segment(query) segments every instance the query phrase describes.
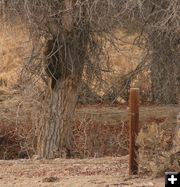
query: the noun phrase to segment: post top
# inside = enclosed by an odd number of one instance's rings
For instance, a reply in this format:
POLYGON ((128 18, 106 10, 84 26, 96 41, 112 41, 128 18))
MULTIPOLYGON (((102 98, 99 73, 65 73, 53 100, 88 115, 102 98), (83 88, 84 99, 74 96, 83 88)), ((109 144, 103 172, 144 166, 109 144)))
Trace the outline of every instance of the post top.
POLYGON ((139 88, 130 88, 130 90, 139 90, 139 88))

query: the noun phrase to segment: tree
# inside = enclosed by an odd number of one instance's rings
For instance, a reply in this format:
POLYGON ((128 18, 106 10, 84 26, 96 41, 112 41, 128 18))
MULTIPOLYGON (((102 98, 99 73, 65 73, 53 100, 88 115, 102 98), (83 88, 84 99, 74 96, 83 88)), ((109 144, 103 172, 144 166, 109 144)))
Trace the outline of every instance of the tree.
POLYGON ((178 91, 179 83, 178 77, 180 73, 178 65, 180 60, 177 49, 177 38, 173 36, 174 34, 175 33, 171 33, 153 32, 149 37, 152 49, 152 56, 151 71, 152 93, 153 99, 156 103, 171 104, 176 104, 178 101, 178 91))
MULTIPOLYGON (((128 29, 132 27, 143 36, 143 40, 146 39, 146 46, 149 50, 153 61, 151 70, 152 74, 153 95, 155 100, 160 100, 164 102, 164 98, 171 93, 167 103, 171 102, 175 94, 171 94, 172 88, 172 82, 169 84, 165 74, 168 70, 168 76, 173 70, 173 75, 176 74, 171 66, 167 56, 171 55, 174 60, 175 58, 171 43, 173 36, 170 34, 172 31, 174 36, 178 36, 179 28, 179 1, 163 0, 158 1, 154 0, 133 0, 126 0, 94 0, 23 0, 21 1, 7 0, 6 6, 7 14, 10 18, 21 19, 31 33, 33 39, 35 50, 33 50, 32 57, 28 63, 34 69, 30 71, 38 76, 43 80, 48 81, 48 88, 50 91, 50 96, 44 98, 38 123, 39 131, 38 135, 37 152, 42 158, 50 158, 61 157, 65 153, 66 156, 72 156, 74 148, 73 135, 73 117, 83 73, 86 65, 88 72, 92 76, 99 73, 107 67, 102 61, 104 42, 109 41, 113 46, 117 38, 113 36, 113 29, 118 29, 124 27, 128 29), (39 38, 45 38, 45 44, 43 47, 44 60, 41 60, 38 48, 39 38), (163 60, 166 64, 165 66, 161 63, 157 54, 157 50, 161 52, 161 56, 164 55, 163 60), (165 88, 166 92, 165 96, 160 93, 159 84, 165 88), (171 51, 165 54, 162 49, 163 44, 167 45, 166 51, 171 51), (155 70, 159 69, 167 68, 159 75, 155 70), (155 37, 158 31, 161 40, 155 37), (157 45, 158 40, 163 42, 157 45)), ((177 37, 175 38, 173 47, 177 42, 177 37)), ((173 86, 173 93, 176 91, 173 86)))
POLYGON ((152 93, 153 99, 156 103, 169 104, 174 104, 178 102, 178 86, 180 82, 178 79, 180 72, 179 66, 180 54, 178 47, 179 39, 179 30, 180 22, 179 18, 180 12, 180 1, 170 1, 168 0, 164 1, 160 1, 154 2, 156 1, 150 0, 154 7, 152 12, 150 16, 151 23, 148 27, 147 31, 148 37, 148 41, 150 46, 151 52, 152 50, 151 57, 152 62, 151 65, 151 71, 152 93))
POLYGON ((52 158, 65 156, 69 157, 73 156, 74 147, 73 134, 73 120, 74 112, 77 101, 78 93, 81 83, 84 66, 91 67, 91 74, 100 72, 101 68, 101 58, 103 50, 103 43, 105 40, 110 38, 112 29, 119 25, 118 14, 119 2, 112 0, 105 1, 89 0, 76 0, 44 0, 23 0, 20 2, 8 0, 7 14, 16 15, 16 17, 20 17, 29 29, 34 39, 33 39, 36 49, 40 37, 45 39, 45 44, 42 49, 44 57, 43 64, 40 59, 39 54, 35 54, 38 50, 33 50, 33 53, 28 64, 32 64, 33 69, 31 72, 38 74, 45 75, 42 79, 48 80, 50 95, 44 99, 41 110, 41 115, 39 116, 38 127, 39 131, 37 141, 37 154, 43 158, 52 158))
POLYGON ((178 88, 180 84, 179 76, 180 72, 179 64, 180 54, 178 46, 180 38, 179 37, 180 19, 179 21, 180 11, 180 1, 176 0, 173 1, 169 0, 145 0, 147 1, 139 0, 132 1, 127 1, 126 6, 129 8, 125 18, 125 20, 129 20, 128 24, 124 23, 128 29, 132 27, 135 31, 140 33, 139 42, 142 47, 144 47, 142 40, 146 42, 146 47, 150 53, 149 57, 151 62, 150 67, 151 72, 152 92, 152 98, 154 102, 164 104, 172 104, 177 103, 178 99, 178 95, 179 91, 178 88))

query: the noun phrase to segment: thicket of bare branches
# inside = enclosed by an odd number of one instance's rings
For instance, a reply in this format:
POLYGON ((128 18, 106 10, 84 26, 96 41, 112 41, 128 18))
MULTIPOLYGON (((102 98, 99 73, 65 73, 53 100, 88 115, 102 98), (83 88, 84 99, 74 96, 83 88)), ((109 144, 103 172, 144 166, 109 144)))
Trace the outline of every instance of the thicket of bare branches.
MULTIPOLYGON (((124 28, 140 35, 135 39, 134 44, 141 48, 145 49, 144 57, 135 70, 124 77, 120 89, 114 90, 110 96, 113 96, 112 102, 120 95, 127 98, 129 87, 138 74, 148 67, 151 71, 152 96, 154 101, 165 103, 176 103, 179 83, 179 33, 180 1, 162 0, 158 1, 154 0, 121 0, 58 0, 48 0, 44 1, 32 0, 23 0, 21 1, 8 0, 1 1, 3 17, 3 21, 7 21, 11 22, 20 18, 29 30, 34 45, 31 56, 26 63, 22 76, 22 80, 25 78, 32 83, 42 82, 48 85, 44 90, 49 91, 50 98, 46 95, 42 94, 42 104, 40 112, 42 116, 37 123, 39 124, 38 145, 38 154, 43 157, 48 158, 61 157, 65 149, 66 156, 71 156, 73 150, 72 121, 78 93, 83 72, 85 78, 89 80, 93 79, 95 74, 98 79, 101 79, 101 73, 109 71, 108 60, 108 53, 105 53, 104 48, 107 42, 118 50, 118 41, 122 39, 114 35, 114 30, 124 28)), ((42 84, 37 85, 42 87, 42 84)))
POLYGON ((131 19, 131 25, 139 26, 138 28, 141 36, 137 42, 141 45, 142 41, 146 41, 146 45, 148 46, 150 52, 151 62, 151 74, 152 90, 151 90, 153 98, 152 99, 157 102, 166 104, 171 103, 177 103, 179 90, 178 89, 180 83, 179 76, 180 72, 179 71, 180 67, 179 63, 180 57, 180 51, 179 47, 180 43, 180 2, 177 0, 172 1, 168 0, 158 1, 152 0, 142 1, 136 0, 134 1, 129 1, 129 6, 131 11, 129 11, 129 15, 131 19))
POLYGON ((108 37, 107 37, 117 25, 118 9, 119 4, 115 1, 74 1, 70 0, 58 1, 22 1, 20 4, 10 0, 7 4, 6 10, 12 10, 11 7, 15 8, 15 12, 11 11, 11 17, 14 12, 16 16, 18 13, 22 20, 26 21, 28 27, 32 35, 35 46, 32 56, 26 66, 29 72, 32 72, 31 81, 34 75, 42 75, 38 77, 48 82, 50 91, 50 98, 46 97, 44 100, 41 110, 41 116, 38 121, 39 126, 38 127, 37 152, 41 157, 48 158, 60 157, 64 155, 69 156, 73 156, 74 144, 72 132, 73 128, 72 123, 79 87, 82 77, 84 67, 86 64, 86 74, 89 75, 95 74, 99 76, 101 71, 106 71, 106 66, 101 63, 106 55, 103 55, 103 44, 108 37), (38 44, 37 38, 43 38, 45 45, 37 49, 38 44), (41 51, 43 55, 41 57, 41 51))
MULTIPOLYGON (((100 54, 101 56, 102 54, 103 45, 105 38, 109 39, 106 34, 112 34, 112 28, 117 24, 118 20, 118 8, 119 4, 115 1, 100 1, 94 0, 88 1, 84 0, 80 1, 55 1, 20 1, 22 2, 8 0, 6 6, 5 11, 10 14, 9 19, 13 19, 12 16, 13 14, 21 19, 26 22, 27 26, 30 30, 33 38, 36 40, 35 47, 37 47, 37 38, 44 37, 42 38, 46 40, 57 39, 57 40, 61 38, 65 45, 67 37, 67 33, 71 28, 72 26, 75 31, 74 34, 71 38, 67 38, 73 43, 74 40, 74 48, 82 49, 85 46, 76 42, 78 35, 81 35, 82 40, 88 40, 88 47, 87 52, 86 63, 90 66, 95 66, 95 68, 89 68, 97 72, 101 64, 100 54)), ((61 47, 59 45, 59 50, 61 47)))
MULTIPOLYGON (((158 1, 154 0, 136 0, 132 1, 128 0, 123 0, 120 2, 117 0, 106 0, 100 1, 96 0, 72 1, 73 5, 67 3, 71 1, 16 1, 7 0, 1 2, 4 2, 6 6, 5 12, 9 12, 12 20, 12 14, 24 20, 31 31, 33 37, 37 38, 41 37, 50 38, 54 37, 55 38, 62 36, 62 41, 66 38, 64 34, 64 28, 70 26, 72 21, 78 33, 80 30, 84 36, 89 34, 88 40, 89 44, 85 62, 87 67, 86 70, 86 78, 92 79, 95 73, 99 79, 103 78, 100 76, 102 71, 110 71, 106 63, 108 60, 108 55, 104 54, 103 47, 106 41, 110 41, 112 46, 118 48, 117 43, 120 38, 114 37, 112 28, 124 28, 140 34, 135 40, 133 44, 145 49, 146 49, 147 53, 145 56, 142 70, 132 72, 133 77, 128 75, 124 79, 124 81, 118 90, 128 90, 129 86, 138 73, 136 72, 141 72, 147 65, 147 63, 152 62, 150 66, 151 72, 152 94, 152 100, 162 103, 173 103, 177 102, 177 97, 179 82, 178 72, 179 66, 179 40, 180 29, 179 31, 180 3, 178 0, 162 0, 158 1), (65 2, 71 8, 67 9, 65 7, 65 2), (173 89, 173 94, 168 92, 173 89), (167 80, 162 80, 164 76, 167 80)), ((31 72, 43 75, 42 68, 35 68, 35 66, 40 66, 35 58, 31 58, 32 67, 29 64, 28 68, 33 67, 31 72)), ((82 44, 78 44, 74 42, 75 48, 82 48, 82 44)), ((115 98, 125 91, 114 91, 117 92, 115 98)), ((76 32, 72 38, 68 39, 76 41, 76 32)), ((35 45, 37 48, 37 41, 35 45)), ((38 54, 34 54, 36 57, 38 54)))

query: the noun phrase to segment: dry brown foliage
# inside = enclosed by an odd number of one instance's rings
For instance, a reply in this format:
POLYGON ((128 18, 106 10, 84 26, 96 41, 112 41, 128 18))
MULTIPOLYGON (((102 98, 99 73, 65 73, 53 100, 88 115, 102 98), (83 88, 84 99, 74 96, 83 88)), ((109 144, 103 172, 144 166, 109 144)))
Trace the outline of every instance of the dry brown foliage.
POLYGON ((180 168, 180 159, 179 161, 180 152, 179 145, 175 145, 173 144, 174 136, 176 133, 175 129, 175 125, 170 124, 165 121, 164 122, 154 123, 156 122, 146 124, 141 130, 138 136, 137 143, 139 145, 140 155, 140 162, 142 167, 142 171, 146 170, 147 171, 151 172, 154 176, 163 176, 165 171, 178 171, 180 168))

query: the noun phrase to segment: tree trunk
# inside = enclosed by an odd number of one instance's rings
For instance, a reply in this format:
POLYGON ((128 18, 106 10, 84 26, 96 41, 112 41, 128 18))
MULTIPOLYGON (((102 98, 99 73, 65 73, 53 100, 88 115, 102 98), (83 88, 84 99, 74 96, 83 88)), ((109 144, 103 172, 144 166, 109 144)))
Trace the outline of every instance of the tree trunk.
POLYGON ((156 58, 156 62, 154 61, 151 66, 151 73, 152 91, 152 98, 154 102, 164 104, 173 104, 177 103, 177 91, 176 78, 174 74, 175 74, 176 70, 174 66, 175 65, 170 62, 163 63, 158 63, 158 61, 156 58))
POLYGON ((83 69, 86 55, 87 51, 87 36, 82 33, 78 31, 68 32, 65 39, 66 43, 59 35, 59 41, 53 40, 49 42, 55 45, 48 45, 47 51, 51 51, 50 55, 51 58, 47 66, 48 70, 47 71, 51 81, 49 87, 51 94, 50 103, 46 97, 44 101, 45 103, 44 107, 42 110, 42 116, 39 122, 38 126, 40 127, 38 136, 37 145, 37 153, 41 158, 45 158, 68 157, 72 157, 74 148, 73 131, 73 120, 74 112, 78 97, 78 93, 82 78, 83 69), (58 50, 60 45, 62 49, 58 50))
POLYGON ((43 101, 47 104, 43 108, 42 116, 39 122, 38 126, 40 127, 37 142, 37 154, 42 158, 49 158, 64 157, 69 157, 73 156, 74 145, 73 132, 73 120, 76 103, 77 103, 79 86, 82 78, 82 74, 85 60, 88 52, 87 48, 88 38, 89 36, 87 31, 81 30, 76 29, 76 21, 73 21, 74 18, 71 13, 72 11, 72 0, 65 0, 65 6, 67 10, 71 10, 66 12, 62 17, 62 22, 63 30, 59 30, 59 27, 52 28, 53 39, 47 43, 47 48, 44 52, 45 56, 51 58, 46 58, 48 63, 46 71, 50 78, 51 82, 50 91, 51 89, 51 97, 48 105, 48 100, 43 101))
POLYGON ((40 120, 40 124, 41 128, 40 133, 38 136, 37 151, 38 155, 42 158, 49 158, 47 159, 58 157, 68 157, 72 156, 72 153, 74 149, 73 128, 73 119, 75 107, 77 102, 78 90, 79 85, 80 81, 78 80, 79 79, 75 80, 72 78, 68 77, 64 80, 58 80, 55 87, 52 91, 52 95, 50 104, 50 108, 49 115, 44 114, 42 119, 40 120))
POLYGON ((173 104, 177 103, 178 85, 178 62, 176 56, 175 50, 173 48, 173 43, 170 37, 168 37, 166 33, 159 33, 155 32, 150 36, 150 40, 152 48, 152 57, 151 72, 152 92, 152 98, 154 102, 164 104, 173 104))

